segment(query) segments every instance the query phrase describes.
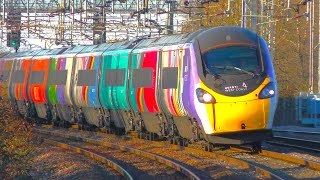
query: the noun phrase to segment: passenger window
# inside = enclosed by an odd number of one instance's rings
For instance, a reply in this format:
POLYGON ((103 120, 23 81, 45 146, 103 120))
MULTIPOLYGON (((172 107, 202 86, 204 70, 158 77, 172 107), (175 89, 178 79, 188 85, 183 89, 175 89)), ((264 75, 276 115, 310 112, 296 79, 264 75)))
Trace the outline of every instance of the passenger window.
POLYGON ((17 70, 13 72, 13 80, 12 78, 13 83, 23 83, 24 81, 25 74, 25 70, 17 70))
POLYGON ((31 84, 43 84, 44 78, 44 71, 32 71, 31 74, 31 84))
POLYGON ((140 69, 133 69, 132 78, 132 86, 133 88, 144 87, 152 87, 152 83, 153 69, 151 68, 144 68, 140 69))
POLYGON ((162 70, 162 89, 164 89, 177 88, 178 80, 178 67, 164 67, 162 70))
POLYGON ((49 80, 48 81, 49 85, 66 85, 67 77, 68 70, 58 70, 56 71, 52 71, 49 76, 49 80))
POLYGON ((79 70, 78 73, 78 77, 77 86, 95 86, 96 82, 96 70, 79 70))
POLYGON ((108 69, 106 70, 105 71, 105 86, 122 86, 124 85, 124 81, 125 69, 108 69))
POLYGON ((10 72, 5 70, 6 71, 2 71, 1 73, 1 77, 0 81, 3 82, 7 82, 8 81, 10 72))

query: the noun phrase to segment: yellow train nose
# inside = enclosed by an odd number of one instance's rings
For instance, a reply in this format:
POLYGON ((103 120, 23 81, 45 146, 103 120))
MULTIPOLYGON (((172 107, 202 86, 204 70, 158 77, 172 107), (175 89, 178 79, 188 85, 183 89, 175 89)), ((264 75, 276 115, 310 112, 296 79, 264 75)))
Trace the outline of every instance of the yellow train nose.
POLYGON ((266 128, 269 112, 269 108, 270 104, 269 99, 257 99, 249 101, 241 102, 222 102, 214 104, 214 127, 215 133, 232 132, 236 131, 251 130, 255 130, 262 129, 266 128))

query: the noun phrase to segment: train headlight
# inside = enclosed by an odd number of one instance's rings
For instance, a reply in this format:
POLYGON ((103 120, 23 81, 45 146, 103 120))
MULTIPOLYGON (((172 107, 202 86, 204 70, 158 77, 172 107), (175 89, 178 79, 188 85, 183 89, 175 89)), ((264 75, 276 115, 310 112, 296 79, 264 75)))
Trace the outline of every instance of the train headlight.
POLYGON ((204 90, 200 88, 199 88, 197 89, 196 90, 196 94, 198 99, 200 103, 215 103, 216 101, 214 97, 210 94, 204 90))
POLYGON ((275 84, 272 82, 271 82, 265 86, 260 93, 259 96, 260 99, 269 98, 274 96, 275 94, 275 84))

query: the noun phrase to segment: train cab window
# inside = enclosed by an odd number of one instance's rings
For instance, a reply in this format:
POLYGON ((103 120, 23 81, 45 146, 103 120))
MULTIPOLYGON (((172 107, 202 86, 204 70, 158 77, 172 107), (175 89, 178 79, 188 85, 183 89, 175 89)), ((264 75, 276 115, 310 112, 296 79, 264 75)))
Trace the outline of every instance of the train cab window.
POLYGON ((16 70, 18 71, 14 71, 13 74, 13 80, 12 78, 13 83, 22 83, 24 82, 25 74, 25 70, 16 70))
POLYGON ((44 78, 44 76, 45 72, 43 71, 32 71, 31 74, 31 84, 43 84, 44 78))
POLYGON ((108 86, 122 86, 124 85, 124 81, 125 69, 109 69, 105 70, 105 85, 108 86))
POLYGON ((78 77, 77 86, 94 86, 96 82, 96 74, 97 76, 96 70, 79 70, 78 73, 78 77))
POLYGON ((5 70, 6 71, 2 71, 0 76, 1 78, 0 77, 0 82, 7 82, 8 81, 10 72, 5 70))
POLYGON ((152 87, 153 69, 151 68, 143 68, 141 69, 133 69, 132 76, 132 85, 134 88, 145 87, 152 87))
POLYGON ((178 67, 166 67, 162 69, 162 89, 164 89, 177 88, 178 80, 178 67))
POLYGON ((66 85, 67 77, 68 70, 56 70, 58 71, 53 71, 51 72, 49 77, 48 82, 51 85, 66 85))
POLYGON ((206 73, 215 74, 226 74, 245 73, 249 74, 256 73, 261 73, 261 65, 259 55, 257 50, 255 47, 241 46, 228 46, 230 47, 225 47, 213 49, 206 52, 202 55, 203 63, 205 69, 204 69, 206 73))

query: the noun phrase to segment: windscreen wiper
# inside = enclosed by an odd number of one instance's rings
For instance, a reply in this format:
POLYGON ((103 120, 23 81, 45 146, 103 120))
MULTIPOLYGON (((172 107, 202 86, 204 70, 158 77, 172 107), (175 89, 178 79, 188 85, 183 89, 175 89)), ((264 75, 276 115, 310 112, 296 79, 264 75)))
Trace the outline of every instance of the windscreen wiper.
POLYGON ((251 72, 237 67, 231 66, 213 66, 214 68, 221 69, 227 69, 236 70, 242 72, 243 72, 250 75, 254 77, 255 75, 255 74, 251 72))
POLYGON ((208 74, 213 75, 215 79, 219 79, 220 77, 221 76, 214 72, 211 72, 205 64, 204 65, 206 74, 208 74))

